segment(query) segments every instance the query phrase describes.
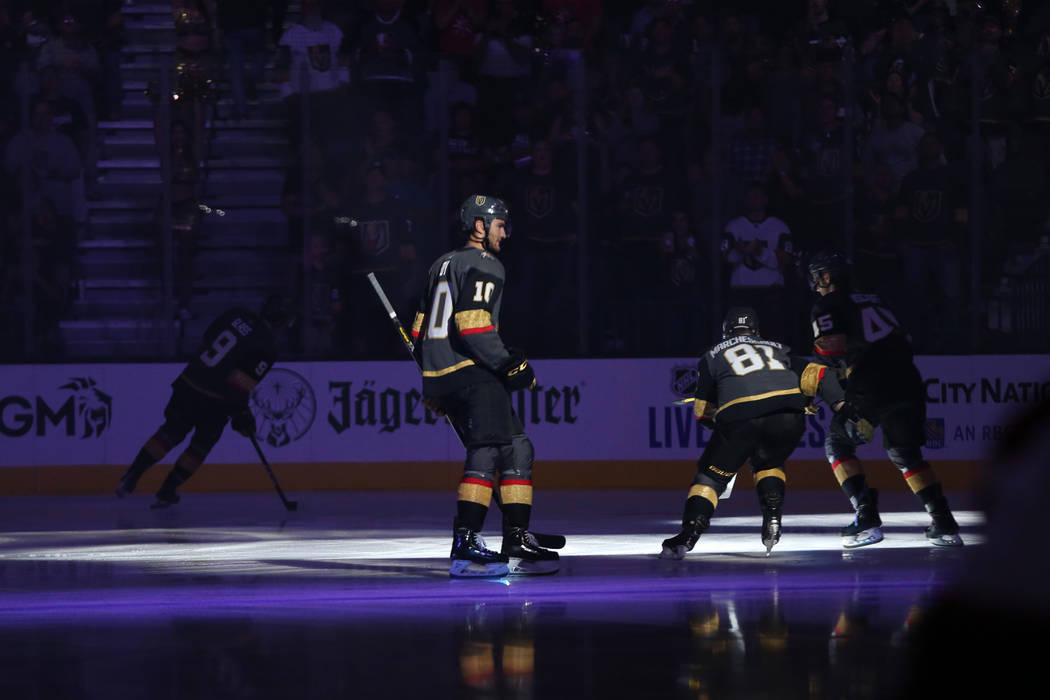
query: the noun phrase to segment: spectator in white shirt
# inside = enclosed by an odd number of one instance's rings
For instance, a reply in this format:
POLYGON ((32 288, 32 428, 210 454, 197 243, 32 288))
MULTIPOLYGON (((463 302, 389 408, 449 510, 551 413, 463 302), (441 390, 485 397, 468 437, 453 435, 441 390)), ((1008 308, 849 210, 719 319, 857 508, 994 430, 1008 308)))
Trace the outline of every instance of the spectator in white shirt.
POLYGON ((768 201, 764 186, 760 183, 753 183, 746 188, 744 198, 744 215, 733 219, 726 224, 723 251, 729 271, 729 304, 754 307, 771 339, 783 339, 786 329, 781 320, 784 316, 784 270, 792 255, 791 232, 786 223, 776 217, 767 215, 768 201))

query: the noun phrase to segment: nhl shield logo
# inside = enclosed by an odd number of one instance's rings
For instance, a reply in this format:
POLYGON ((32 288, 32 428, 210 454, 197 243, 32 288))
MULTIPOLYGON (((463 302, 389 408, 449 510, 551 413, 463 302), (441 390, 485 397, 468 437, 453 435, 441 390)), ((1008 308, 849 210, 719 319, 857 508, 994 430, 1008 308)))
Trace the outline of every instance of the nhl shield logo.
POLYGON ((671 374, 670 387, 673 394, 681 398, 687 398, 693 396, 695 392, 698 376, 698 371, 695 366, 685 365, 676 365, 671 370, 671 374))
POLYGON ((926 436, 926 447, 933 449, 941 449, 945 447, 946 441, 946 430, 944 418, 930 418, 926 420, 925 428, 926 436))

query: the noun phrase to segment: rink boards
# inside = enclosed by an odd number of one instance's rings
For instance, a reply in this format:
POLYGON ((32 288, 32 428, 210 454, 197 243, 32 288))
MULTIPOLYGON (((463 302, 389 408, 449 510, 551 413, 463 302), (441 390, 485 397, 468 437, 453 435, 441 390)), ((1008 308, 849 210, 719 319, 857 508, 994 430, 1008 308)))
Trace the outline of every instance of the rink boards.
MULTIPOLYGON (((320 362, 278 364, 251 396, 260 440, 272 463, 284 465, 282 476, 298 483, 291 488, 404 488, 407 480, 421 489, 454 483, 463 452, 454 431, 422 407, 417 370, 410 362, 320 362)), ((611 479, 619 486, 665 486, 687 474, 711 434, 696 425, 690 405, 676 405, 695 379, 695 359, 542 360, 534 362, 540 385, 513 397, 514 407, 535 445, 537 463, 562 465, 546 478, 560 486, 596 486, 592 478, 611 479)), ((94 474, 118 474, 160 424, 172 381, 182 368, 176 363, 0 366, 0 493, 47 491, 52 476, 68 483, 88 483, 94 474)), ((1010 419, 1050 395, 1050 355, 923 356, 916 359, 927 385, 927 457, 932 461, 973 466, 989 454, 1010 419)), ((230 467, 201 481, 199 488, 233 488, 220 482, 256 461, 250 443, 228 430, 209 458, 208 464, 230 467)), ((818 414, 807 418, 807 431, 793 457, 793 464, 821 464, 828 414, 822 405, 818 414)), ((876 445, 861 447, 860 457, 881 459, 880 449, 876 445)))

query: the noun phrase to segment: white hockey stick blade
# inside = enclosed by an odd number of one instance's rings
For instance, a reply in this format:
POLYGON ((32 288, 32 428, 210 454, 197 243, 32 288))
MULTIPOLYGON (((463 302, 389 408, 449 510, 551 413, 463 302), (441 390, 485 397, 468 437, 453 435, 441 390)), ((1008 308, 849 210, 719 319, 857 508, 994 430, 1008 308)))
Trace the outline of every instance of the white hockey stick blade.
POLYGON ((719 497, 721 499, 728 499, 732 492, 735 482, 736 478, 736 474, 735 474, 728 483, 724 491, 719 497))

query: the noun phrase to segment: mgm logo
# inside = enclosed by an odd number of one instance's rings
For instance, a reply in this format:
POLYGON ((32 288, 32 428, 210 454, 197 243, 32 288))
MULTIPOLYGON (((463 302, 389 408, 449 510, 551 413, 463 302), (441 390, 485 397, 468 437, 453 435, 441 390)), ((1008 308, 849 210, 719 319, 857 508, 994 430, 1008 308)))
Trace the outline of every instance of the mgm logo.
POLYGON ((52 435, 56 429, 70 437, 76 436, 81 439, 100 438, 112 423, 112 397, 99 389, 95 380, 89 377, 76 377, 57 388, 68 392, 57 408, 41 395, 29 396, 11 395, 0 398, 0 434, 9 437, 22 437, 35 429, 36 436, 52 435))
POLYGON ((251 409, 256 418, 257 438, 274 447, 280 447, 300 439, 308 432, 316 417, 316 398, 310 383, 296 372, 281 368, 270 370, 265 380, 254 389, 251 396, 251 409))

